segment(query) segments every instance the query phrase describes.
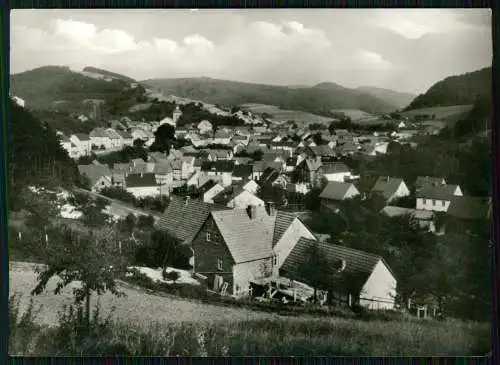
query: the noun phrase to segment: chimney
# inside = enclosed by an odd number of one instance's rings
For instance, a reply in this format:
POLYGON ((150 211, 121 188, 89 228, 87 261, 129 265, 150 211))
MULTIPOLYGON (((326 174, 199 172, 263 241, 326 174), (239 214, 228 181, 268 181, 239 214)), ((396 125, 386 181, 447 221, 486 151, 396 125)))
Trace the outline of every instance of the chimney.
POLYGON ((255 219, 257 215, 257 207, 253 205, 249 205, 247 208, 247 211, 250 219, 255 219))
POLYGON ((268 212, 269 216, 274 216, 276 214, 276 210, 274 204, 274 202, 270 201, 268 201, 267 204, 268 212))

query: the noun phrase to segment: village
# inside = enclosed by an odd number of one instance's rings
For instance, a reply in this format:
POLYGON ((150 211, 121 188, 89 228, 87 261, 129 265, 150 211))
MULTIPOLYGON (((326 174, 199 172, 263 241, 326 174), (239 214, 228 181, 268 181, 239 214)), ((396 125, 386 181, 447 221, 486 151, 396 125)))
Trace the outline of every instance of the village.
MULTIPOLYGON (((79 133, 67 137, 59 133, 62 146, 73 159, 94 157, 135 145, 149 148, 155 141, 155 132, 165 124, 175 128, 175 138, 184 141, 184 146, 176 149, 172 146, 168 153, 148 152, 146 160, 138 158, 125 163, 103 164, 94 159, 90 164, 78 164, 78 170, 89 182, 87 189, 96 195, 113 189, 124 190, 136 198, 166 198, 169 202, 167 209, 156 219, 155 226, 177 239, 192 251, 190 274, 210 291, 235 298, 252 297, 283 302, 306 302, 318 298, 319 303, 331 303, 333 295, 347 306, 357 305, 372 310, 396 310, 402 307, 397 302, 397 279, 383 257, 330 242, 328 238, 309 229, 302 218, 307 214, 303 204, 285 199, 279 202, 264 199, 260 193, 263 188, 279 189, 296 197, 304 196, 314 189, 320 189, 320 209, 338 213, 345 201, 368 199, 371 194, 361 193, 357 186, 360 176, 342 161, 346 158, 375 158, 386 153, 390 142, 415 148, 414 136, 429 135, 429 128, 416 128, 416 123, 405 118, 394 122, 396 132, 378 131, 368 132, 339 129, 329 131, 327 127, 311 130, 307 128, 298 129, 290 122, 280 123, 239 111, 237 115, 245 120, 244 126, 214 126, 207 120, 177 128, 177 121, 182 114, 178 106, 172 114, 157 122, 134 122, 127 118, 110 121, 110 128, 95 128, 88 135, 79 133), (299 270, 312 246, 319 247, 338 277, 352 276, 352 287, 342 293, 315 292, 299 270)), ((474 219, 490 208, 491 200, 464 196, 460 186, 447 183, 443 177, 422 176, 412 183, 397 176, 380 176, 370 191, 383 197, 385 205, 379 213, 389 217, 409 216, 428 231, 438 235, 445 234, 445 225, 436 226, 436 214, 444 214, 460 219, 474 219), (410 195, 414 191, 414 207, 391 204, 410 195)), ((438 307, 414 306, 409 299, 406 309, 421 317, 438 316, 438 307)))

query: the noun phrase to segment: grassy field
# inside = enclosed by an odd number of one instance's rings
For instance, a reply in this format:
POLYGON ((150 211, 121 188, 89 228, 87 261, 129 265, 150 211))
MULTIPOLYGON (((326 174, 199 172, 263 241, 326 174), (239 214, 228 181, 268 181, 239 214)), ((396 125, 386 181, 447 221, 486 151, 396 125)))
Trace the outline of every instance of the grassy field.
POLYGON ((244 109, 248 110, 253 113, 257 114, 266 113, 271 114, 275 120, 280 121, 284 121, 293 120, 299 123, 330 123, 333 119, 305 112, 300 111, 279 109, 278 107, 273 105, 257 104, 253 104, 252 103, 239 105, 244 109))
MULTIPOLYGON (((105 295, 100 298, 101 313, 104 317, 111 316, 109 323, 93 326, 91 334, 77 334, 78 327, 56 315, 62 304, 70 304, 71 292, 70 288, 59 296, 48 293, 35 298, 33 302, 36 314, 33 319, 25 317, 16 328, 11 328, 9 352, 13 354, 34 355, 110 355, 114 354, 172 356, 179 355, 194 356, 241 355, 265 356, 280 355, 304 356, 365 355, 381 356, 400 355, 426 356, 451 355, 484 355, 490 348, 489 325, 456 321, 427 321, 412 319, 393 321, 366 321, 347 319, 304 316, 296 317, 286 317, 238 308, 221 307, 161 296, 125 287, 126 297, 113 299, 105 295)), ((17 264, 10 267, 11 293, 18 292, 25 297, 17 307, 20 311, 15 316, 19 322, 22 313, 28 313, 30 308, 27 296, 34 284, 35 276, 30 265, 17 264)))
POLYGON ((416 115, 430 115, 434 114, 436 120, 448 121, 453 122, 458 118, 464 115, 472 110, 473 105, 457 105, 453 106, 439 107, 421 108, 408 111, 402 113, 403 116, 410 118, 414 117, 416 115))

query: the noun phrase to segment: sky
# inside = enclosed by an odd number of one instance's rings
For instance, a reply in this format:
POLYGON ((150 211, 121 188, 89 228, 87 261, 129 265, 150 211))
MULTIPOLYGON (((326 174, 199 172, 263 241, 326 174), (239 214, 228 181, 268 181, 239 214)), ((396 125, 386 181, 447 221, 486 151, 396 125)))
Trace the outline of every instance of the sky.
POLYGON ((279 85, 313 85, 320 82, 334 82, 346 87, 372 86, 413 93, 423 93, 436 82, 448 76, 461 74, 489 66, 492 62, 491 11, 486 9, 155 9, 16 9, 11 12, 11 24, 10 65, 12 74, 47 65, 64 65, 76 70, 92 66, 123 74, 138 80, 154 78, 208 77, 229 80, 279 85))

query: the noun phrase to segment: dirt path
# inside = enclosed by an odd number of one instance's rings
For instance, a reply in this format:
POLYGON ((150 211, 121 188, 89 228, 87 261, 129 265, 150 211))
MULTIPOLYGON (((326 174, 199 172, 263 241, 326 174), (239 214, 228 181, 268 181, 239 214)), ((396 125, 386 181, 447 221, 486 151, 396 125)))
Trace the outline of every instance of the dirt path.
MULTIPOLYGON (((117 298, 108 292, 99 298, 103 315, 108 314, 112 307, 115 307, 115 318, 144 324, 150 322, 218 321, 275 318, 279 316, 268 313, 253 311, 241 308, 232 308, 212 305, 170 297, 165 297, 147 293, 128 286, 121 286, 126 297, 117 298)), ((49 281, 48 289, 43 294, 33 297, 35 306, 42 307, 37 317, 38 323, 52 325, 57 323, 57 313, 64 304, 72 304, 72 286, 67 287, 60 296, 53 294, 57 279, 49 281)), ((31 291, 36 283, 36 275, 33 264, 25 263, 11 263, 9 268, 10 294, 16 293, 21 296, 21 310, 23 311, 29 300, 31 291)), ((92 305, 96 304, 95 300, 92 305)))

